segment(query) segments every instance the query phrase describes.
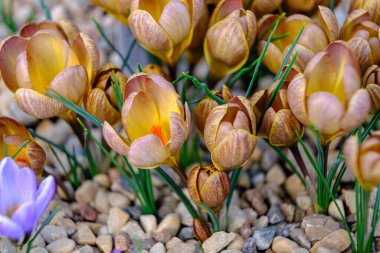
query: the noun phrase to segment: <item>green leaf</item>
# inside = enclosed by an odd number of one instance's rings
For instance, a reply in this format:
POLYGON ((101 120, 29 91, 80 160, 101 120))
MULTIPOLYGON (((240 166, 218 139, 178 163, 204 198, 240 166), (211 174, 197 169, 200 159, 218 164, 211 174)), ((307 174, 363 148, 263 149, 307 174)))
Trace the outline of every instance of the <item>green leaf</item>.
POLYGON ((4 134, 3 137, 3 143, 4 153, 4 157, 8 157, 7 143, 6 140, 6 134, 4 134))
POLYGON ((27 140, 22 143, 22 144, 16 151, 12 156, 11 158, 14 159, 19 153, 19 152, 31 141, 27 140))
POLYGON ((52 20, 52 18, 50 10, 47 5, 46 5, 44 0, 39 0, 40 5, 44 13, 47 20, 52 20))
POLYGON ((227 210, 228 210, 231 203, 232 197, 234 192, 237 185, 238 179, 241 173, 242 169, 243 168, 238 168, 232 171, 231 182, 230 192, 227 198, 226 202, 226 206, 227 210))
POLYGON ((213 233, 219 232, 220 230, 220 224, 218 219, 215 213, 210 207, 205 204, 201 202, 197 202, 196 204, 203 208, 208 214, 212 222, 213 226, 213 233))
POLYGON ((113 70, 112 74, 114 82, 112 82, 112 86, 113 90, 116 100, 119 111, 120 112, 122 111, 123 101, 123 97, 120 85, 116 75, 114 71, 113 70))

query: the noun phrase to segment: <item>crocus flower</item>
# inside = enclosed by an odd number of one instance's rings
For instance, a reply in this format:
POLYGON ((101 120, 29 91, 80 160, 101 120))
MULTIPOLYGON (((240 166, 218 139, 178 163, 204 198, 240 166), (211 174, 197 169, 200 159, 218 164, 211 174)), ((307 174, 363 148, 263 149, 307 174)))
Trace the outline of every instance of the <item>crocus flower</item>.
POLYGON ((141 46, 151 53, 159 58, 169 65, 174 66, 178 60, 181 54, 190 44, 192 40, 194 29, 200 19, 204 2, 203 0, 171 0, 167 1, 163 0, 138 0, 137 9, 132 11, 129 17, 129 24, 131 31, 141 46))
MULTIPOLYGON (((284 34, 288 34, 287 37, 273 41, 269 45, 263 60, 263 62, 268 69, 273 73, 277 73, 286 54, 299 33, 302 27, 305 27, 293 52, 299 51, 299 54, 293 67, 299 71, 302 71, 313 56, 326 48, 328 44, 334 41, 338 38, 338 24, 335 16, 333 12, 324 6, 319 6, 318 13, 318 22, 314 23, 310 18, 304 15, 296 14, 284 18, 279 22, 278 27, 273 36, 276 37, 284 34)), ((268 28, 278 17, 278 15, 271 15, 266 15, 259 20, 258 37, 263 38, 258 45, 258 52, 261 53, 265 45, 270 32, 266 32, 268 28)))
POLYGON ((229 100, 227 104, 217 106, 211 110, 206 120, 204 131, 204 137, 206 145, 211 154, 211 159, 214 166, 221 171, 228 171, 243 166, 249 159, 253 153, 257 142, 256 131, 256 121, 254 113, 249 101, 244 97, 239 96, 229 100))
POLYGON ((202 242, 208 239, 211 235, 211 233, 209 229, 205 223, 200 220, 200 219, 197 218, 193 220, 193 229, 195 238, 202 242))
MULTIPOLYGON (((262 138, 268 139, 269 143, 274 146, 291 146, 298 141, 297 131, 299 135, 303 135, 303 126, 297 119, 292 112, 289 107, 286 94, 288 82, 286 82, 278 92, 270 107, 269 107, 264 116, 262 125, 258 134, 262 138)), ((260 118, 265 106, 268 102, 270 97, 279 81, 277 81, 267 90, 262 90, 255 93, 250 99, 252 105, 255 113, 256 119, 260 118)))
POLYGON ((289 106, 293 113, 300 122, 309 127, 313 126, 320 132, 322 143, 326 144, 336 137, 347 134, 359 126, 365 119, 370 109, 370 98, 368 92, 364 89, 360 89, 361 81, 357 64, 348 47, 342 42, 336 42, 329 45, 327 49, 317 54, 307 65, 304 73, 297 74, 291 81, 287 90, 288 100, 289 106))
POLYGON ((376 112, 380 109, 380 70, 379 66, 375 65, 371 65, 373 66, 369 67, 363 77, 363 82, 366 88, 366 89, 370 95, 372 103, 372 109, 375 113, 376 112))
POLYGON ((223 205, 225 200, 228 196, 230 191, 230 181, 228 173, 218 170, 212 165, 201 167, 198 165, 196 165, 189 174, 188 179, 188 185, 189 194, 191 198, 196 204, 201 202, 210 207, 213 211, 218 212, 223 205))
POLYGON ((6 39, 1 46, 0 55, 0 68, 1 74, 5 83, 10 90, 15 93, 15 100, 20 109, 28 114, 38 118, 49 118, 55 116, 62 115, 69 110, 59 102, 44 94, 48 89, 52 89, 58 92, 73 102, 77 104, 81 103, 84 96, 88 91, 93 80, 94 80, 99 63, 99 53, 94 41, 90 36, 80 33, 76 27, 70 22, 64 20, 59 23, 48 21, 27 24, 21 30, 19 36, 13 36, 6 39))
MULTIPOLYGON (((15 160, 20 167, 29 167, 33 169, 37 176, 41 175, 42 171, 46 158, 45 152, 39 144, 35 142, 33 138, 27 129, 22 125, 16 121, 12 119, 5 117, 0 117, 0 136, 2 140, 5 134, 5 139, 7 151, 8 156, 13 156, 18 150, 25 141, 29 141, 23 149, 16 155, 15 160)), ((1 140, 0 149, 0 158, 4 158, 4 146, 1 140)))
POLYGON ((131 0, 90 0, 93 4, 98 6, 102 8, 103 10, 112 15, 118 20, 123 23, 123 24, 128 25, 128 18, 131 11, 131 5, 133 1, 131 0))
POLYGON ((355 10, 349 14, 341 30, 340 37, 342 40, 346 40, 356 59, 359 64, 362 74, 368 69, 371 65, 380 63, 380 49, 379 30, 379 26, 375 23, 370 21, 370 16, 367 10, 359 9, 360 10, 355 10))
POLYGON ((169 76, 162 67, 156 64, 147 64, 142 70, 143 73, 149 74, 153 74, 158 75, 164 78, 169 81, 171 81, 169 76))
MULTIPOLYGON (((329 0, 284 0, 283 5, 284 8, 287 12, 292 13, 307 13, 311 14, 316 11, 317 7, 322 6, 329 6, 330 2, 329 0)), ((340 1, 338 0, 336 1, 335 2, 335 7, 340 1)))
POLYGON ((143 73, 132 75, 128 81, 125 88, 124 95, 125 100, 122 110, 122 122, 126 138, 121 135, 107 122, 104 123, 103 131, 104 137, 109 146, 117 152, 127 156, 130 163, 136 167, 149 169, 162 165, 169 165, 178 170, 179 152, 188 135, 190 123, 190 112, 187 105, 183 106, 172 84, 160 76, 143 73))
POLYGON ((251 47, 255 40, 257 31, 256 18, 254 14, 249 10, 244 10, 241 0, 223 0, 218 3, 215 9, 210 20, 209 28, 204 41, 204 51, 205 57, 210 67, 211 78, 217 81, 227 75, 240 69, 247 61, 251 47))
POLYGON ((343 151, 347 166, 350 170, 354 173, 363 189, 370 192, 380 183, 380 131, 375 131, 360 144, 357 135, 351 137, 345 142, 343 151))
POLYGON ((351 1, 350 12, 359 9, 364 9, 368 11, 372 21, 379 25, 380 25, 380 2, 377 0, 354 0, 356 1, 351 1))
POLYGON ((282 5, 283 0, 257 0, 253 1, 249 0, 244 0, 244 6, 246 6, 246 4, 250 3, 249 9, 254 13, 255 13, 256 17, 259 18, 266 14, 274 13, 276 10, 281 8, 281 3, 282 5))
POLYGON ((3 158, 0 163, 0 236, 4 236, 22 242, 31 234, 36 226, 38 221, 48 206, 55 193, 55 182, 53 177, 49 176, 41 182, 40 186, 37 189, 37 182, 35 174, 32 170, 26 167, 19 169, 15 161, 10 158, 3 158))
POLYGON ((108 64, 100 69, 97 74, 91 90, 84 98, 84 106, 87 112, 93 115, 102 121, 106 121, 113 125, 120 121, 120 112, 118 111, 118 107, 113 85, 115 82, 114 78, 116 78, 122 92, 124 90, 126 83, 128 79, 122 72, 122 71, 112 64, 108 64))

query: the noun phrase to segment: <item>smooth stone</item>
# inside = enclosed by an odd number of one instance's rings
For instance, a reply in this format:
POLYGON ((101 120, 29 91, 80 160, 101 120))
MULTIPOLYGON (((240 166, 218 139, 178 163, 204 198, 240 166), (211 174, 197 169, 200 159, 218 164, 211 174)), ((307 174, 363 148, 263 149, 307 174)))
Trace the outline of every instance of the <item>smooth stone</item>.
POLYGON ((297 196, 299 196, 299 194, 305 195, 306 191, 302 183, 295 173, 291 175, 291 176, 286 179, 285 184, 285 188, 286 192, 290 195, 293 200, 296 200, 297 196))
POLYGON ((59 220, 58 221, 56 224, 57 226, 62 228, 66 231, 69 236, 73 235, 76 231, 77 230, 76 225, 71 219, 67 218, 63 218, 59 220))
POLYGON ((234 233, 227 233, 223 231, 221 231, 215 233, 205 241, 203 242, 202 247, 205 252, 210 253, 216 253, 220 251, 226 247, 236 238, 236 234, 234 233))
POLYGON ((301 224, 301 228, 304 229, 306 235, 311 242, 321 240, 326 236, 335 231, 339 229, 339 225, 340 224, 335 221, 331 217, 319 214, 315 214, 313 215, 305 216, 301 224))
POLYGON ((125 233, 133 240, 141 240, 146 238, 147 236, 145 232, 142 229, 139 223, 133 220, 132 220, 128 222, 127 223, 123 228, 122 226, 121 231, 125 233))
POLYGON ((262 228, 267 227, 269 223, 269 219, 268 216, 262 215, 264 216, 262 216, 256 220, 253 224, 255 228, 262 228))
POLYGON ((183 243, 183 241, 177 237, 174 237, 170 239, 166 244, 166 248, 169 249, 173 247, 174 247, 174 245, 181 243, 183 243))
MULTIPOLYGON (((45 248, 41 247, 35 247, 31 249, 30 253, 48 253, 48 252, 45 248)), ((0 248, 0 252, 4 253, 2 252, 6 253, 6 251, 1 251, 1 250, 0 248)))
POLYGON ((193 227, 183 227, 180 231, 178 236, 181 240, 185 241, 190 239, 194 239, 195 238, 194 234, 193 227))
POLYGON ((338 251, 331 249, 323 247, 319 247, 317 251, 317 253, 339 253, 338 251))
POLYGON ((88 245, 86 245, 84 246, 79 248, 73 251, 72 253, 93 253, 94 251, 92 247, 88 245))
POLYGON ((227 249, 232 250, 241 250, 243 247, 244 243, 244 239, 240 235, 236 234, 236 236, 234 240, 228 245, 227 249))
POLYGON ((176 208, 175 212, 180 216, 181 222, 184 226, 192 226, 193 224, 193 219, 191 215, 188 210, 182 202, 180 202, 176 208))
POLYGON ((0 237, 0 252, 3 253, 15 253, 17 252, 16 248, 12 242, 8 239, 4 237, 0 237))
POLYGON ((247 191, 246 192, 246 198, 250 203, 251 205, 259 215, 262 215, 266 213, 268 209, 267 205, 264 200, 263 197, 258 189, 252 189, 247 191))
POLYGON ((308 253, 309 251, 307 249, 303 248, 295 248, 297 249, 293 249, 292 252, 293 253, 308 253))
POLYGON ((277 164, 274 164, 269 170, 266 175, 266 181, 269 183, 273 183, 277 185, 281 185, 285 182, 286 178, 286 176, 282 168, 277 164))
POLYGON ((252 237, 247 238, 244 242, 244 243, 242 251, 244 253, 255 253, 257 252, 256 247, 255 239, 252 237))
POLYGON ((108 196, 107 192, 103 190, 99 190, 96 195, 95 198, 94 202, 94 206, 96 209, 97 210, 102 213, 108 213, 110 208, 109 202, 108 200, 108 196))
POLYGON ((221 251, 221 253, 240 253, 243 251, 239 250, 232 249, 229 249, 221 251))
POLYGON ((116 192, 111 192, 110 194, 109 192, 108 198, 109 204, 114 207, 124 208, 130 205, 130 200, 124 195, 120 193, 116 192))
POLYGON ((269 248, 272 243, 274 237, 277 230, 278 229, 274 226, 272 226, 265 228, 261 228, 254 231, 253 236, 256 242, 256 245, 259 250, 265 250, 269 248))
POLYGON ((157 231, 153 233, 152 237, 158 242, 166 243, 172 239, 173 237, 173 236, 169 231, 165 230, 158 232, 157 231))
MULTIPOLYGON (((329 215, 336 219, 337 220, 342 221, 342 219, 340 215, 339 211, 334 201, 331 201, 329 205, 328 210, 329 215)), ((337 199, 336 202, 343 215, 343 217, 346 217, 344 208, 343 201, 341 199, 337 199)))
POLYGON ((285 220, 285 218, 279 206, 277 205, 272 205, 267 214, 269 223, 272 224, 276 224, 285 220))
POLYGON ((348 234, 346 230, 342 229, 340 229, 330 234, 325 237, 320 241, 316 242, 313 246, 310 251, 312 253, 316 253, 319 247, 323 247, 335 250, 339 252, 342 252, 346 250, 350 245, 350 239, 348 234))
POLYGON ((129 206, 131 207, 127 207, 126 210, 134 220, 139 220, 140 216, 143 215, 143 212, 140 207, 136 206, 129 206))
POLYGON ((306 195, 301 195, 296 197, 296 203, 298 207, 302 210, 306 211, 312 208, 312 201, 310 197, 306 195))
POLYGON ((305 248, 310 249, 311 245, 311 243, 307 237, 305 233, 302 229, 297 228, 293 228, 295 229, 292 229, 290 235, 291 239, 295 241, 297 243, 302 247, 305 248))
POLYGON ((184 252, 189 253, 195 253, 195 246, 192 244, 183 243, 179 243, 172 246, 172 247, 168 249, 167 253, 180 253, 184 252))
POLYGON ((67 233, 63 228, 52 225, 46 225, 42 230, 40 234, 47 244, 55 241, 61 238, 68 237, 67 233))
POLYGON ((157 242, 157 244, 156 242, 150 250, 149 253, 166 253, 166 249, 163 243, 159 242, 157 242))
POLYGON ((72 240, 67 238, 61 238, 47 245, 46 249, 51 253, 68 253, 72 251, 75 247, 76 243, 72 240))
POLYGON ((293 222, 295 214, 295 211, 296 209, 294 205, 286 203, 283 203, 281 206, 282 213, 283 213, 287 222, 293 222))
POLYGON ((180 228, 181 224, 181 223, 179 215, 175 213, 171 213, 166 216, 165 217, 159 224, 157 230, 159 232, 165 230, 166 230, 175 235, 177 234, 180 228))
POLYGON ((101 235, 96 238, 96 244, 101 251, 105 253, 111 253, 113 246, 113 241, 111 236, 109 235, 101 235))
POLYGON ((97 174, 94 178, 93 180, 98 184, 104 188, 106 188, 106 189, 110 187, 110 182, 109 177, 105 174, 97 174))
POLYGON ((76 244, 87 245, 95 245, 96 243, 96 238, 94 234, 88 226, 79 226, 77 232, 73 235, 72 239, 73 239, 78 243, 76 244))
POLYGON ((92 200, 94 200, 98 187, 93 181, 86 180, 88 181, 83 182, 80 187, 76 190, 75 195, 75 200, 79 203, 89 204, 92 200))
POLYGON ((276 236, 273 241, 272 248, 272 250, 276 253, 291 253, 296 249, 300 247, 295 242, 290 240, 290 239, 280 236, 276 236))
POLYGON ((343 198, 345 202, 345 203, 349 210, 351 214, 355 214, 356 212, 356 206, 355 195, 355 191, 351 190, 342 190, 343 198))
POLYGON ((272 166, 277 162, 278 156, 272 149, 266 149, 262 155, 261 162, 261 166, 264 171, 268 171, 271 167, 272 166))
POLYGON ((237 233, 241 230, 240 229, 247 220, 248 219, 246 213, 237 206, 233 205, 235 206, 231 206, 228 212, 228 222, 229 220, 228 227, 228 232, 233 232, 237 233))
POLYGON ((157 218, 153 215, 141 215, 140 218, 140 223, 142 227, 146 233, 151 233, 156 231, 157 229, 157 218))
MULTIPOLYGON (((120 251, 124 251, 128 250, 131 246, 132 242, 130 238, 127 234, 123 233, 119 233, 114 239, 115 249, 119 250, 120 251)), ((138 240, 141 242, 141 239, 135 239, 138 240)))
POLYGON ((46 245, 46 244, 42 236, 40 235, 42 234, 38 234, 32 244, 32 248, 36 247, 40 247, 44 248, 46 245))
POLYGON ((120 231, 121 228, 126 224, 129 219, 129 214, 125 212, 121 209, 116 207, 114 207, 110 209, 109 215, 107 223, 109 232, 112 234, 115 234, 120 231))

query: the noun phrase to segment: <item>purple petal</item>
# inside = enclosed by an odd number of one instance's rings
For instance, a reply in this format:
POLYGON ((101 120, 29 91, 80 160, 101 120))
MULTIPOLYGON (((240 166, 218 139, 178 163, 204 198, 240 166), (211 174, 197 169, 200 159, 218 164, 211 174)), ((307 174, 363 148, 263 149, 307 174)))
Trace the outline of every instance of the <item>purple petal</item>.
POLYGON ((17 178, 12 179, 13 183, 13 190, 14 190, 18 197, 17 201, 18 205, 22 205, 24 203, 31 201, 35 201, 36 197, 37 189, 37 181, 36 176, 33 170, 29 168, 25 167, 17 170, 17 178))
POLYGON ((15 222, 13 221, 9 218, 5 216, 0 215, 0 236, 4 236, 9 238, 18 240, 23 238, 25 234, 24 233, 23 229, 15 222))
POLYGON ((42 181, 39 187, 37 194, 36 205, 37 203, 38 208, 36 211, 36 220, 38 221, 48 206, 50 202, 54 196, 56 188, 55 180, 54 180, 53 176, 49 176, 44 180, 42 181))
POLYGON ((14 182, 17 177, 16 173, 19 169, 16 163, 10 158, 3 158, 0 164, 0 211, 2 215, 7 215, 8 212, 12 211, 16 204, 17 194, 14 190, 15 188, 14 182))
POLYGON ((34 228, 37 223, 36 217, 37 209, 39 209, 39 206, 34 202, 27 202, 29 203, 22 204, 13 214, 11 218, 11 219, 22 227, 23 231, 27 234, 33 231, 34 228))

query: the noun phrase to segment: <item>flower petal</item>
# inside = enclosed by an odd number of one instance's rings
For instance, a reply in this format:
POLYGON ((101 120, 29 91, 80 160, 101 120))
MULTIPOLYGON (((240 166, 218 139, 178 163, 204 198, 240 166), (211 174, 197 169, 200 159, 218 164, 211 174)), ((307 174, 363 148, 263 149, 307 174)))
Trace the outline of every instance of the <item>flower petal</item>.
POLYGON ((356 128, 363 123, 367 116, 370 110, 371 104, 370 97, 368 93, 365 89, 359 89, 354 93, 349 102, 348 107, 342 121, 341 125, 343 129, 347 133, 348 133, 356 128))
POLYGON ((36 219, 37 209, 38 209, 42 208, 36 204, 33 199, 33 201, 21 204, 18 209, 14 212, 11 218, 11 219, 22 227, 23 231, 27 234, 31 233, 36 225, 38 220, 36 219))
POLYGON ((46 158, 46 154, 44 150, 37 142, 33 141, 30 141, 26 146, 26 154, 30 167, 34 171, 37 176, 40 176, 42 173, 43 166, 45 162, 46 158))
MULTIPOLYGON (((273 73, 277 73, 277 72, 280 68, 282 60, 282 53, 280 49, 274 44, 270 43, 264 56, 263 61, 264 65, 273 73)), ((266 41, 260 41, 258 47, 257 46, 258 52, 260 55, 266 43, 266 41)))
POLYGON ((328 8, 324 6, 320 5, 317 7, 319 8, 318 13, 318 25, 323 29, 326 34, 328 38, 330 43, 337 40, 338 38, 338 22, 336 17, 334 13, 328 8))
POLYGON ((291 146, 298 141, 297 131, 301 137, 303 132, 303 128, 302 126, 295 117, 291 111, 287 109, 284 109, 277 112, 274 119, 269 135, 269 141, 271 145, 278 146, 291 146))
POLYGON ((208 149, 211 151, 215 148, 218 129, 223 118, 226 115, 228 106, 227 104, 223 105, 220 105, 212 109, 207 118, 204 130, 204 137, 205 143, 208 149))
POLYGON ((25 235, 23 230, 21 226, 6 216, 0 215, 0 236, 4 236, 13 239, 18 240, 23 239, 25 235))
POLYGON ((359 169, 359 144, 358 137, 355 135, 346 140, 343 147, 343 152, 346 164, 348 168, 349 169, 358 177, 359 181, 362 181, 362 177, 360 172, 359 169))
POLYGON ((153 134, 149 134, 138 139, 132 142, 128 155, 128 159, 131 165, 140 168, 150 169, 164 164, 168 157, 168 154, 161 141, 157 136, 153 134))
POLYGON ((45 179, 43 180, 39 186, 37 194, 36 203, 38 207, 36 214, 36 218, 37 222, 38 220, 42 215, 45 211, 48 206, 49 206, 50 202, 53 198, 56 190, 56 185, 54 177, 50 175, 45 179))
POLYGON ((211 158, 215 167, 223 171, 228 171, 242 166, 251 156, 255 148, 257 141, 257 137, 244 130, 238 129, 230 132, 220 143, 216 145, 215 149, 211 153, 211 158))
POLYGON ((19 88, 19 84, 16 77, 16 68, 17 58, 26 48, 27 40, 17 36, 13 36, 5 40, 2 45, 0 51, 0 69, 2 77, 4 82, 11 91, 14 92, 19 88))
POLYGON ((15 96, 15 102, 21 110, 28 114, 37 118, 44 119, 54 117, 58 115, 67 111, 68 109, 63 105, 59 102, 51 98, 41 94, 34 90, 21 88, 16 91, 15 96))
POLYGON ((115 130, 109 123, 105 121, 103 125, 103 135, 106 142, 113 150, 120 154, 127 156, 129 151, 129 146, 126 144, 128 143, 126 139, 115 130))
POLYGON ((310 95, 307 100, 307 105, 310 122, 320 131, 321 135, 333 135, 339 132, 341 128, 341 121, 344 115, 344 108, 340 101, 335 96, 330 93, 324 92, 317 92, 310 95))
POLYGON ((295 116, 300 122, 306 126, 309 126, 310 122, 308 116, 306 106, 306 81, 305 76, 301 73, 295 76, 290 83, 287 90, 288 100, 289 106, 295 116))
POLYGON ((180 150, 188 135, 188 130, 185 122, 181 116, 177 113, 173 112, 170 116, 170 128, 171 132, 170 145, 170 154, 174 156, 178 154, 180 150))

